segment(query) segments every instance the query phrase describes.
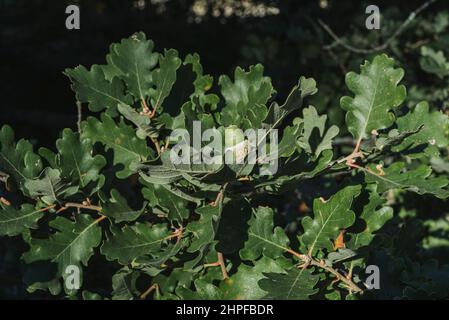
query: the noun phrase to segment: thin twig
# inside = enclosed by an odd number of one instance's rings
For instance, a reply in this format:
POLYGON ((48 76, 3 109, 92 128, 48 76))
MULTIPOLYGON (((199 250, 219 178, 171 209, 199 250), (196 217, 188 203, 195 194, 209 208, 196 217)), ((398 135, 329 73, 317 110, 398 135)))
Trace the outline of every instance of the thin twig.
POLYGON ((350 290, 350 291, 357 292, 362 292, 363 290, 358 286, 350 279, 344 276, 335 269, 327 265, 326 265, 324 261, 318 261, 314 259, 310 260, 310 265, 318 267, 323 269, 333 274, 337 279, 338 280, 343 282, 350 290))
POLYGON ((60 209, 74 208, 85 209, 92 210, 100 212, 102 211, 102 208, 99 206, 91 205, 87 205, 76 203, 67 203, 60 209))
POLYGON ((7 199, 3 197, 0 197, 0 202, 6 206, 10 206, 11 204, 11 202, 7 199))
POLYGON ((81 133, 81 129, 82 113, 82 105, 80 101, 78 101, 76 102, 77 108, 77 125, 78 133, 81 133))
POLYGON ((218 204, 224 200, 224 194, 227 187, 229 183, 227 181, 221 188, 215 200, 211 205, 214 207, 218 205, 218 204))
POLYGON ((328 50, 334 47, 339 45, 352 52, 358 53, 367 54, 380 51, 385 50, 392 41, 401 34, 404 30, 416 17, 418 15, 432 4, 439 0, 428 0, 414 11, 410 13, 408 17, 398 28, 391 37, 387 39, 384 43, 375 47, 368 49, 362 48, 358 48, 348 44, 335 34, 331 28, 325 23, 320 19, 318 19, 318 24, 334 39, 334 43, 323 47, 324 49, 328 50))
POLYGON ((339 272, 335 269, 325 264, 324 261, 318 261, 309 255, 301 254, 291 249, 287 248, 286 247, 286 251, 298 258, 305 263, 300 267, 305 268, 311 266, 315 266, 323 269, 333 274, 338 280, 343 282, 351 291, 356 292, 362 292, 363 290, 358 286, 350 279, 345 277, 339 272))
POLYGON ((205 268, 210 267, 215 267, 219 266, 221 267, 221 271, 224 279, 228 279, 229 277, 227 272, 223 254, 221 252, 217 252, 217 261, 212 263, 203 264, 204 269, 205 268))
POLYGON ((155 290, 157 291, 158 289, 158 284, 154 284, 152 285, 144 292, 140 295, 140 299, 144 300, 151 292, 155 290))
POLYGON ((227 272, 225 263, 223 255, 221 252, 217 252, 218 261, 221 268, 221 273, 222 271, 223 277, 224 279, 228 279, 229 277, 227 272))
POLYGON ((151 140, 155 146, 156 150, 159 156, 161 153, 161 148, 159 142, 156 138, 152 137, 150 137, 151 140))

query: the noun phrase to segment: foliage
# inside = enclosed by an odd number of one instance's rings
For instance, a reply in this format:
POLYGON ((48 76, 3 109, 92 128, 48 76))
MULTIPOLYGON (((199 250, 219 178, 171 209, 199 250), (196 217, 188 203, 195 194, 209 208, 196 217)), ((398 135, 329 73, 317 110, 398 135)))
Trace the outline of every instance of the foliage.
MULTIPOLYGON (((64 129, 54 151, 42 148, 36 153, 26 140, 15 141, 12 129, 5 124, 0 131, 0 171, 3 178, 0 218, 0 235, 9 241, 21 241, 26 249, 20 253, 24 265, 23 282, 30 293, 41 291, 61 297, 92 299, 134 299, 151 297, 159 299, 345 299, 380 297, 412 298, 425 292, 430 297, 447 297, 447 288, 439 279, 447 276, 448 266, 429 259, 421 265, 400 254, 416 244, 413 238, 424 227, 413 219, 414 212, 402 206, 408 197, 428 197, 434 201, 445 201, 449 196, 447 172, 432 170, 430 159, 442 159, 448 143, 448 116, 431 110, 424 101, 411 108, 406 105, 406 88, 401 82, 405 72, 387 54, 380 54, 345 76, 349 93, 340 100, 341 108, 346 114, 345 126, 328 125, 326 115, 321 115, 306 101, 318 93, 314 79, 301 76, 285 101, 279 101, 270 79, 260 64, 245 69, 236 68, 233 77, 221 76, 216 87, 211 76, 204 74, 197 54, 181 58, 176 50, 154 51, 152 42, 141 32, 110 46, 106 64, 65 70, 76 96, 94 115, 81 122, 80 133, 64 129), (259 173, 265 166, 261 161, 251 164, 245 151, 243 164, 174 164, 169 156, 176 143, 169 134, 182 127, 191 133, 193 120, 200 120, 204 129, 214 128, 224 137, 226 128, 279 130, 279 169, 268 176, 259 173), (273 197, 289 195, 301 189, 304 200, 312 203, 310 212, 299 211, 290 222, 272 201, 273 197), (373 261, 381 265, 381 280, 388 288, 379 293, 366 287, 366 268, 373 261), (354 150, 346 155, 337 154, 333 146, 338 135, 347 131, 353 136, 354 150), (81 271, 81 288, 67 287, 67 266, 77 266, 81 271), (100 281, 93 276, 99 269, 103 272, 100 281), (396 221, 408 216, 404 224, 396 221)), ((444 219, 428 228, 448 230, 444 219)), ((235 148, 247 140, 239 140, 225 147, 235 148)), ((269 140, 270 151, 275 141, 269 140)))

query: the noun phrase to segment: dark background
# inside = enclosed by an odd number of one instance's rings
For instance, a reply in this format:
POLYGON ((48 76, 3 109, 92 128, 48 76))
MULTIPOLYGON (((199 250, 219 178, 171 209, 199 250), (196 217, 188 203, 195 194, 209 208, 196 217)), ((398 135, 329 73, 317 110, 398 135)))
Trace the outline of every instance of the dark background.
MULTIPOLYGON (((314 76, 319 83, 327 81, 331 74, 338 73, 339 63, 323 52, 322 46, 333 41, 317 24, 319 17, 340 34, 356 29, 363 29, 366 3, 359 1, 325 0, 293 1, 250 1, 254 5, 276 8, 277 14, 268 14, 260 17, 253 14, 242 15, 237 13, 248 1, 216 0, 82 0, 78 1, 22 0, 0 0, 0 93, 1 101, 0 124, 8 123, 14 128, 18 137, 24 137, 40 145, 52 146, 62 127, 76 127, 76 109, 74 95, 70 88, 70 82, 61 72, 66 68, 81 64, 86 66, 103 63, 110 44, 137 31, 143 31, 156 43, 156 50, 160 51, 164 48, 176 48, 182 56, 196 51, 200 54, 205 71, 215 77, 221 74, 231 74, 237 65, 245 67, 259 62, 265 65, 266 74, 271 77, 280 97, 285 96, 301 75, 314 76), (70 4, 79 4, 81 11, 81 30, 67 30, 65 26, 65 7, 70 4), (202 17, 195 13, 195 3, 207 9, 202 17), (234 7, 233 14, 226 14, 224 7, 234 7)), ((373 1, 381 8, 394 8, 399 21, 406 19, 408 14, 422 4, 424 0, 394 1, 373 1)), ((428 15, 447 5, 445 0, 427 10, 428 15)), ((317 106, 322 112, 328 101, 317 106)), ((338 80, 343 81, 343 72, 338 80)))

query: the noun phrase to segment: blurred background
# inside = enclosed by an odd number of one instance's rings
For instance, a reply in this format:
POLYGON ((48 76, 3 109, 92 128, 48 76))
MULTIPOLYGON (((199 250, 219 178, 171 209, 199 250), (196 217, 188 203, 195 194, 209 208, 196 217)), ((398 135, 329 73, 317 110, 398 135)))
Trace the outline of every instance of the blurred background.
MULTIPOLYGON (((301 75, 311 76, 317 79, 321 93, 314 103, 321 112, 330 113, 331 122, 338 124, 342 119, 341 111, 333 111, 344 92, 344 73, 359 66, 371 54, 358 54, 336 44, 330 49, 323 48, 335 41, 319 23, 320 19, 345 41, 361 48, 371 48, 383 43, 398 29, 412 11, 424 4, 425 0, 393 1, 362 1, 310 0, 306 1, 228 0, 52 0, 0 0, 0 73, 2 79, 0 89, 1 105, 0 124, 8 123, 14 127, 18 137, 24 137, 39 145, 52 146, 62 127, 76 127, 76 105, 69 81, 61 72, 66 68, 81 64, 86 66, 103 63, 110 44, 137 31, 143 31, 155 42, 158 52, 164 48, 176 48, 182 56, 195 52, 200 54, 205 71, 216 78, 221 74, 232 74, 235 67, 263 63, 267 75, 271 77, 280 98, 285 96, 301 75), (369 3, 378 5, 381 12, 381 30, 367 30, 365 26, 365 9, 369 3), (80 5, 81 30, 65 29, 66 7, 71 4, 80 5)), ((447 1, 428 1, 431 5, 400 34, 384 50, 399 58, 399 64, 419 64, 419 41, 429 42, 438 32, 442 34, 448 23, 447 1)), ((418 74, 406 72, 407 76, 428 84, 435 80, 418 70, 418 74)), ((448 48, 449 40, 437 40, 440 46, 448 48)))

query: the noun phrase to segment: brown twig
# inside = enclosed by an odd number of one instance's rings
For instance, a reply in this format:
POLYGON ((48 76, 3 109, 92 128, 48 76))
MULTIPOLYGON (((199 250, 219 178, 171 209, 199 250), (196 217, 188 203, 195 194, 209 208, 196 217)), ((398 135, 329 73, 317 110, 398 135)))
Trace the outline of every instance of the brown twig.
POLYGON ((224 279, 228 279, 229 277, 227 272, 223 254, 221 252, 217 252, 217 261, 213 263, 204 264, 203 267, 207 268, 208 267, 213 267, 220 266, 222 274, 224 279))
POLYGON ((227 181, 222 187, 217 195, 217 196, 214 202, 210 204, 214 207, 216 206, 221 202, 224 200, 224 194, 227 187, 229 183, 227 181))
POLYGON ((76 102, 77 110, 77 125, 78 133, 81 133, 81 129, 82 113, 82 105, 80 101, 78 101, 76 102))
POLYGON ((4 197, 0 197, 0 202, 5 205, 8 206, 12 205, 11 204, 11 202, 5 198, 4 197))
POLYGON ((100 214, 100 217, 95 220, 94 223, 98 223, 107 218, 105 217, 107 216, 100 214))
POLYGON ((140 295, 140 299, 144 300, 151 292, 155 290, 157 291, 159 287, 158 288, 158 284, 154 283, 156 284, 151 285, 147 290, 140 295))
POLYGON ((341 281, 349 288, 351 292, 360 292, 364 291, 351 280, 351 279, 344 276, 335 269, 325 264, 324 260, 318 261, 314 259, 313 258, 310 262, 310 265, 318 267, 323 269, 331 273, 335 276, 337 280, 341 281))
POLYGON ((150 119, 154 117, 156 115, 156 111, 160 102, 160 99, 162 95, 162 91, 161 91, 157 99, 152 111, 149 116, 150 118, 150 119))
POLYGON ((151 140, 155 146, 156 150, 159 156, 161 153, 161 148, 159 142, 156 138, 152 137, 150 137, 151 140))
POLYGON ((60 209, 57 211, 62 211, 67 209, 68 208, 75 208, 92 210, 100 212, 102 211, 102 208, 100 206, 90 205, 81 204, 77 203, 73 203, 69 202, 70 203, 67 203, 60 209))
POLYGON ((229 277, 227 272, 225 263, 223 254, 221 252, 217 252, 218 261, 220 265, 223 276, 224 279, 228 279, 229 277))
POLYGON ((311 266, 315 266, 323 269, 333 274, 338 280, 343 282, 351 291, 356 292, 362 292, 363 290, 359 287, 349 278, 345 277, 335 269, 325 264, 323 260, 318 261, 309 255, 301 254, 289 248, 285 248, 286 251, 299 259, 304 263, 298 267, 305 268, 311 266))

